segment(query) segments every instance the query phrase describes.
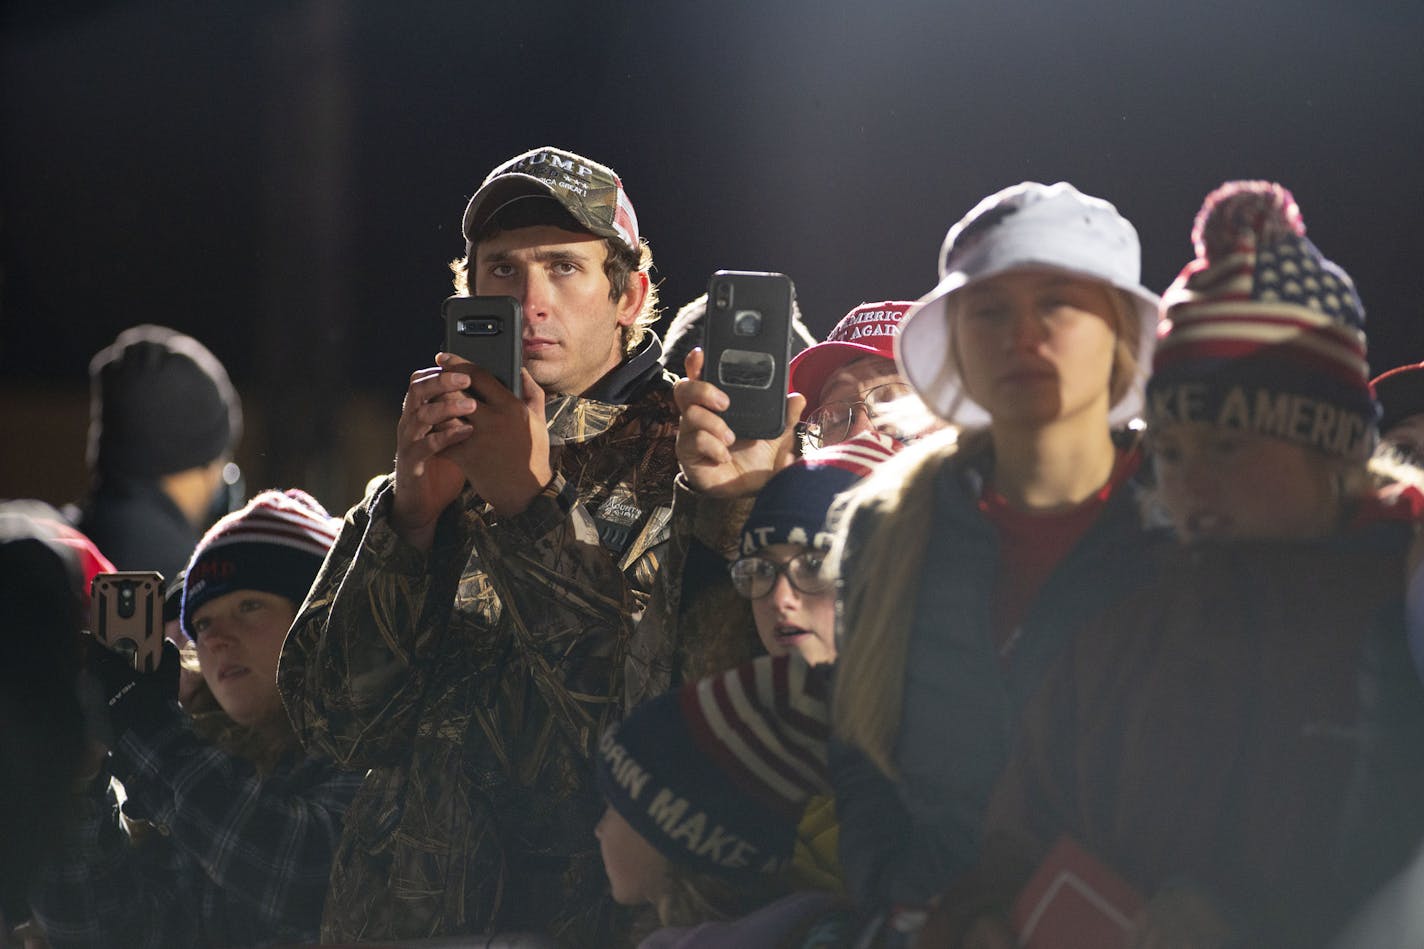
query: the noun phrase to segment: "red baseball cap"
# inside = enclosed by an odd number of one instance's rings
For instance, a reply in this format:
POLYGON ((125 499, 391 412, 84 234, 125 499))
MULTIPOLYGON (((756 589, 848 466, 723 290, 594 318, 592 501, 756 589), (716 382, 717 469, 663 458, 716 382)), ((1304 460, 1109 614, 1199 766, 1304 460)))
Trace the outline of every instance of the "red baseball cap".
POLYGON ((1396 424, 1416 414, 1424 413, 1424 362, 1396 367, 1381 374, 1371 381, 1370 386, 1375 397, 1382 407, 1382 416, 1379 426, 1382 435, 1396 424))
POLYGON ((800 352, 789 364, 789 390, 801 393, 807 399, 803 419, 819 406, 821 390, 828 378, 839 369, 856 359, 869 355, 894 359, 894 347, 901 321, 914 301, 883 301, 859 304, 840 320, 823 341, 800 352))

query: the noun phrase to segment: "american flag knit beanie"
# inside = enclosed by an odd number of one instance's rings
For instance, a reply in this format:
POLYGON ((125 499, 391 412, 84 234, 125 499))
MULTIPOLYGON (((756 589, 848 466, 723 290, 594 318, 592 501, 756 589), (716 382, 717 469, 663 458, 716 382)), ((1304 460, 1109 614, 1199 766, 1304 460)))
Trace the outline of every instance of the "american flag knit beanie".
POLYGON ((318 501, 299 489, 282 492, 271 490, 260 493, 241 509, 220 519, 200 540, 186 568, 181 613, 183 630, 193 639, 192 615, 207 601, 238 590, 256 590, 283 596, 301 605, 340 529, 340 520, 330 516, 318 501))
POLYGON ((1202 422, 1247 432, 1275 436, 1314 447, 1328 455, 1358 460, 1368 457, 1377 440, 1378 407, 1369 386, 1363 306, 1348 274, 1321 254, 1305 234, 1305 226, 1293 195, 1278 183, 1233 180, 1208 195, 1196 219, 1192 235, 1196 256, 1166 291, 1148 392, 1148 423, 1152 428, 1179 422, 1202 422))
POLYGON ((610 805, 642 836, 673 863, 693 870, 727 876, 779 872, 792 857, 796 828, 809 797, 830 792, 827 770, 829 666, 811 667, 798 655, 760 657, 726 672, 688 684, 638 706, 621 725, 612 726, 602 736, 596 757, 599 786, 610 805))

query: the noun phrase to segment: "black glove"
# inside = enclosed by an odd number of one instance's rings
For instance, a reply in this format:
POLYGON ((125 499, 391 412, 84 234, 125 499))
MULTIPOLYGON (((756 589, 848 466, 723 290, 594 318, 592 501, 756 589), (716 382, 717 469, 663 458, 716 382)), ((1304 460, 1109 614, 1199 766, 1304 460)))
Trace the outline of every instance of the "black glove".
POLYGON ((179 713, 173 705, 178 698, 180 663, 178 648, 171 642, 164 640, 160 664, 153 673, 142 673, 135 670, 130 659, 125 655, 97 645, 89 650, 88 670, 99 684, 100 693, 115 742, 126 732, 132 730, 140 734, 152 733, 179 713))

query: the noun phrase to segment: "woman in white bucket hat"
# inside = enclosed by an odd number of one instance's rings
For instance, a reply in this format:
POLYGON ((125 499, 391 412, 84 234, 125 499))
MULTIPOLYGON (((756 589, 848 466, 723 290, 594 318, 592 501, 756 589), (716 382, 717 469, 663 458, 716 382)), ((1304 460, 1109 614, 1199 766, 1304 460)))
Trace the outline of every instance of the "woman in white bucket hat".
POLYGON ((854 492, 836 548, 842 577, 841 658, 836 677, 833 763, 846 879, 858 903, 872 910, 921 905, 970 865, 977 853, 984 806, 1006 758, 1018 712, 1077 625, 1140 581, 1145 543, 1134 480, 1141 458, 1134 430, 1120 429, 1140 411, 1144 368, 1149 365, 1159 298, 1139 284, 1140 252, 1136 231, 1113 207, 1068 185, 1028 182, 987 197, 949 231, 940 254, 940 283, 907 314, 896 347, 896 359, 913 390, 934 414, 955 427, 899 454, 854 492))

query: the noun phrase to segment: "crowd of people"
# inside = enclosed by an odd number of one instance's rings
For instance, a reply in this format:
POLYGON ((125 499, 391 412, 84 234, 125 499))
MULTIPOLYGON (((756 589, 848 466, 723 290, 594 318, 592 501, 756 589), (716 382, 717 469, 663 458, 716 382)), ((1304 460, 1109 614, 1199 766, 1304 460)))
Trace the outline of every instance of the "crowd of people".
POLYGON ((298 487, 240 496, 241 407, 220 362, 194 339, 156 325, 131 328, 94 358, 90 496, 65 511, 27 500, 0 504, 0 553, 11 663, 3 663, 3 944, 64 947, 313 944, 625 947, 1359 947, 1424 943, 1424 363, 1370 376, 1363 304, 1349 276, 1314 246, 1292 193, 1272 181, 1228 181, 1206 197, 1191 232, 1196 256, 1161 295, 1141 284, 1137 231, 1110 203, 1066 184, 1023 183, 986 197, 947 231, 934 288, 879 288, 816 342, 795 317, 782 435, 741 439, 722 417, 729 393, 704 376, 705 296, 680 309, 664 351, 650 248, 621 180, 605 164, 543 146, 491 170, 464 210, 455 292, 516 297, 524 313, 520 394, 447 352, 409 376, 393 465, 340 520, 298 487), (156 570, 169 580, 162 657, 151 671, 91 636, 90 581, 113 570, 156 570))

